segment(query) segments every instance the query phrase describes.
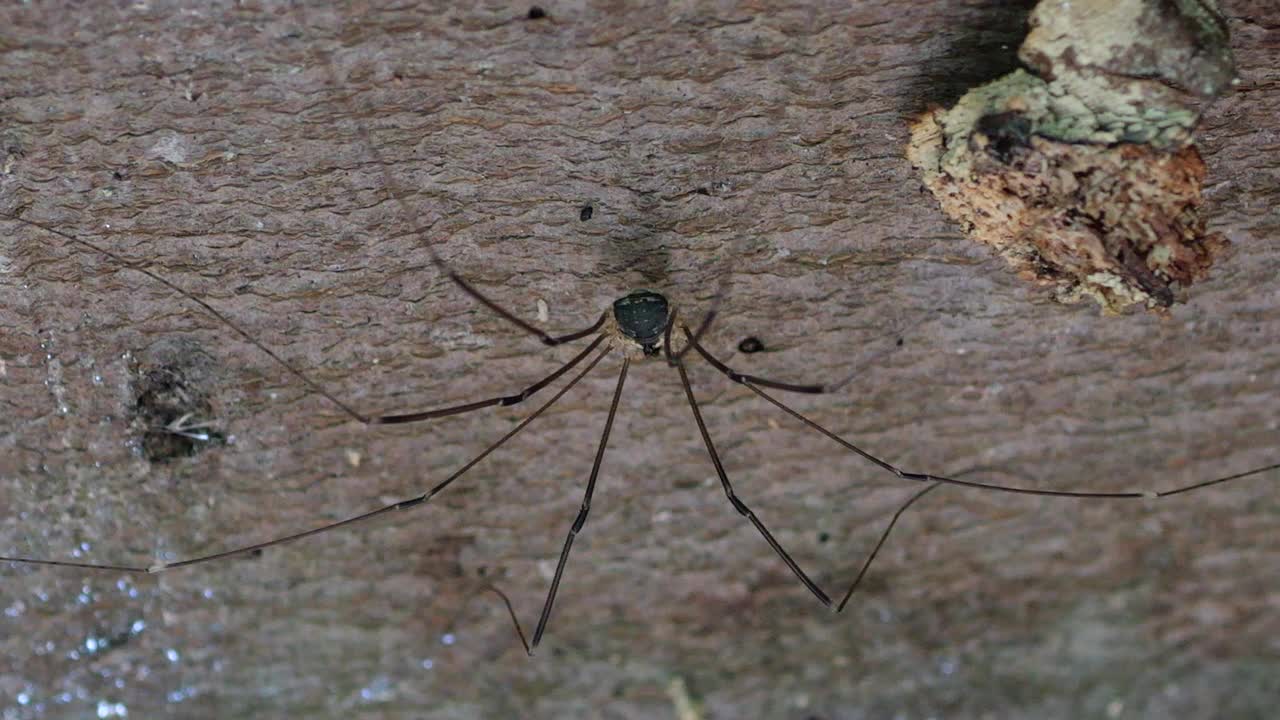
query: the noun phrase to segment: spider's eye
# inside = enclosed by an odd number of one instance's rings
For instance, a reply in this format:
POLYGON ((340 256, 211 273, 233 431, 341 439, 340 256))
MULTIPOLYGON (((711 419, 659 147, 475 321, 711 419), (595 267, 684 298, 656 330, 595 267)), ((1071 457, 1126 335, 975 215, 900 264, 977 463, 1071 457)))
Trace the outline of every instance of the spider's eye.
POLYGON ((742 340, 738 345, 738 350, 743 353, 748 354, 757 353, 766 349, 762 341, 754 336, 750 336, 742 340))

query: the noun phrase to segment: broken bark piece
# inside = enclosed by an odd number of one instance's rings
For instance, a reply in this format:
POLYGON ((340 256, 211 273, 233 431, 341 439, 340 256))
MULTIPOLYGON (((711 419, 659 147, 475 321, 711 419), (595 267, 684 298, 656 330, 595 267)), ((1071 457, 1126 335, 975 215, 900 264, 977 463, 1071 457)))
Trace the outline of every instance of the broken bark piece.
POLYGON ((908 155, 947 214, 962 224, 970 237, 993 247, 1023 276, 1055 286, 1055 298, 1068 303, 1091 297, 1110 313, 1134 304, 1163 309, 1184 298, 1186 286, 1203 278, 1228 243, 1220 234, 1208 234, 1199 212, 1205 167, 1191 140, 1203 103, 1230 86, 1234 72, 1224 24, 1209 0, 1123 0, 1119 2, 1044 0, 1031 15, 1032 30, 1019 53, 1037 74, 1021 70, 970 91, 950 110, 931 110, 914 125, 908 155))

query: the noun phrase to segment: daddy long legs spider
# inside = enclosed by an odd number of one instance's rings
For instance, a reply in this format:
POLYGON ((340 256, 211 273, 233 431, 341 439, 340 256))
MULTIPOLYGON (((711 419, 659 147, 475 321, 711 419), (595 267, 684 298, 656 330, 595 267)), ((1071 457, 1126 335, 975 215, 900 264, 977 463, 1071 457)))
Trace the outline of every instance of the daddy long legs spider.
MULTIPOLYGON (((796 420, 899 479, 927 485, 902 505, 836 608, 843 610, 901 513, 940 484, 1015 494, 1078 500, 1159 500, 1275 471, 1280 462, 1170 488, 1102 491, 1019 487, 906 470, 877 457, 798 412, 767 390, 807 394, 827 394, 844 386, 853 376, 831 385, 784 382, 735 371, 701 345, 698 338, 714 319, 715 309, 708 311, 696 332, 681 324, 686 345, 673 353, 671 341, 677 315, 663 295, 647 290, 634 291, 614 302, 611 309, 586 328, 558 336, 548 335, 486 297, 445 265, 433 251, 433 263, 460 289, 494 312, 552 347, 596 335, 586 348, 547 375, 518 392, 421 411, 374 416, 361 414, 328 392, 265 346, 259 348, 294 376, 363 425, 398 425, 521 403, 588 360, 582 370, 521 423, 426 492, 339 520, 290 534, 195 557, 143 565, 111 564, 79 561, 0 556, 0 561, 18 564, 54 566, 137 574, 153 574, 230 558, 339 529, 387 514, 423 506, 557 402, 619 345, 626 349, 581 505, 567 535, 531 641, 526 641, 514 612, 511 617, 527 654, 539 645, 546 628, 574 540, 585 525, 632 358, 664 356, 666 363, 677 371, 694 420, 727 499, 737 513, 749 521, 801 584, 824 606, 834 606, 830 597, 798 564, 734 490, 701 413, 683 359, 692 350, 731 381, 745 387, 796 420)), ((52 234, 128 266, 120 257, 96 244, 43 225, 12 216, 8 218, 52 234)), ((187 298, 254 343, 258 343, 206 303, 146 269, 138 271, 187 298)), ((509 610, 510 599, 499 593, 509 610)))

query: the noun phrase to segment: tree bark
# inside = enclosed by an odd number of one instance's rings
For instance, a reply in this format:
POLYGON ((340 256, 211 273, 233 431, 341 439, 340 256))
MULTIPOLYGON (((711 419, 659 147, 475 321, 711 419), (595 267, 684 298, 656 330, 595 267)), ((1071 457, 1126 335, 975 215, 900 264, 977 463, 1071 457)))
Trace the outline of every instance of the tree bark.
MULTIPOLYGON (((847 439, 906 469, 1044 489, 1160 490, 1276 462, 1280 294, 1274 117, 1280 116, 1280 35, 1265 1, 1225 2, 1241 84, 1206 112, 1200 133, 1208 224, 1234 247, 1169 313, 1102 316, 1094 306, 1061 306, 947 221, 904 156, 912 119, 1015 67, 1029 3, 867 1, 825 4, 547 3, 540 19, 522 5, 363 4, 338 11, 270 3, 10 6, 1 12, 0 209, 98 244, 185 290, 361 414, 407 412, 518 392, 576 354, 584 344, 549 349, 469 298, 433 264, 427 246, 494 302, 552 334, 585 328, 622 295, 641 286, 664 293, 690 323, 727 289, 705 346, 739 371, 797 383, 853 379, 832 395, 778 396, 847 439), (759 338, 765 352, 736 351, 745 337, 759 338)), ((526 659, 488 582, 506 591, 529 631, 583 494, 621 361, 615 353, 542 417, 426 505, 248 557, 146 576, 6 565, 0 572, 0 717, 497 717, 726 718, 1270 716, 1280 669, 1280 510, 1275 472, 1164 501, 1072 501, 941 487, 908 511, 842 616, 823 609, 723 495, 674 371, 659 361, 633 363, 585 528, 575 542, 541 653, 526 659)), ((556 392, 550 387, 524 403, 418 424, 365 428, 243 336, 155 279, 51 233, 0 218, 0 555, 151 565, 294 533, 422 493, 454 472, 556 392), (183 406, 208 441, 172 432, 183 406)), ((688 356, 692 385, 736 492, 829 595, 842 596, 895 509, 921 486, 880 471, 688 356)))

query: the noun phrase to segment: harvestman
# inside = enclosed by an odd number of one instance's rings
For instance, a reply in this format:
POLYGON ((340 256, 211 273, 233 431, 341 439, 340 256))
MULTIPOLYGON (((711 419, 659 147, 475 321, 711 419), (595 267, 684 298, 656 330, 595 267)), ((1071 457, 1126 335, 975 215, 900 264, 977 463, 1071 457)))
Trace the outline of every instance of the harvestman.
MULTIPOLYGON (((707 350, 700 341, 716 316, 728 284, 726 274, 711 305, 694 331, 677 321, 676 311, 660 293, 637 289, 619 299, 588 328, 555 337, 516 316, 480 292, 448 266, 429 243, 422 242, 435 267, 457 287, 509 323, 538 338, 545 346, 556 346, 596 335, 586 348, 544 378, 516 393, 425 411, 379 416, 363 415, 319 385, 205 301, 150 270, 101 245, 34 220, 1 213, 3 217, 56 236, 142 274, 186 298, 245 339, 350 418, 365 425, 404 424, 466 413, 494 406, 511 406, 525 401, 590 358, 564 386, 506 434, 425 493, 338 521, 289 535, 202 556, 148 566, 92 563, 21 557, 0 556, 0 561, 20 564, 54 566, 127 573, 152 574, 232 557, 309 537, 396 511, 422 506, 530 424, 568 392, 615 350, 622 350, 623 360, 580 508, 566 536, 532 639, 527 641, 507 595, 490 586, 503 600, 524 649, 531 655, 545 633, 573 543, 588 518, 594 491, 630 364, 635 360, 660 357, 678 373, 692 415, 729 504, 749 521, 792 573, 823 605, 842 612, 866 574, 899 518, 913 503, 942 484, 1019 494, 1082 499, 1152 499, 1165 498, 1279 469, 1279 463, 1163 491, 1102 492, 1046 490, 985 483, 926 473, 908 472, 864 450, 797 411, 764 390, 812 394, 831 393, 849 381, 826 384, 793 384, 737 372, 707 350), (926 484, 897 509, 842 599, 837 604, 797 563, 734 490, 705 423, 685 368, 685 357, 692 350, 732 382, 740 384, 806 426, 902 480, 926 484), (672 334, 677 326, 685 344, 673 353, 672 334)), ((419 227, 414 209, 396 189, 386 163, 363 125, 356 121, 356 131, 383 176, 383 186, 411 227, 419 227)), ((332 64, 325 63, 332 86, 338 86, 332 64)))
POLYGON ((1278 469, 1279 463, 1164 491, 1104 492, 1044 490, 992 484, 932 474, 905 471, 848 441, 785 404, 764 389, 811 394, 830 393, 844 384, 793 384, 737 372, 707 350, 699 340, 716 315, 724 284, 695 332, 677 321, 677 314, 662 294, 640 289, 620 298, 588 328, 555 337, 516 317, 463 280, 431 249, 434 264, 459 288, 503 318, 552 347, 597 335, 583 350, 548 375, 520 392, 426 411, 380 416, 362 415, 331 394, 204 301, 153 272, 130 262, 104 247, 39 222, 6 215, 10 219, 60 237, 143 274, 187 298, 246 339, 352 419, 366 425, 410 423, 523 402, 590 358, 568 383, 511 430, 429 491, 343 520, 282 537, 180 561, 144 566, 87 563, 46 559, 0 556, 0 561, 130 573, 152 574, 253 552, 361 522, 383 514, 424 505, 495 450, 502 446, 560 399, 617 348, 623 351, 623 361, 580 509, 567 534, 532 640, 527 642, 507 596, 494 588, 506 606, 526 651, 532 654, 545 632, 573 542, 585 524, 630 364, 635 360, 660 356, 678 372, 692 415, 728 501, 739 514, 747 518, 791 572, 824 606, 834 606, 829 595, 803 570, 744 501, 737 497, 704 421, 685 368, 685 355, 693 350, 729 380, 742 385, 808 427, 899 478, 928 484, 897 509, 835 611, 843 611, 901 515, 915 502, 942 483, 1017 494, 1072 498, 1135 499, 1168 497, 1278 469), (672 333, 677 324, 686 342, 678 352, 672 352, 672 333))

